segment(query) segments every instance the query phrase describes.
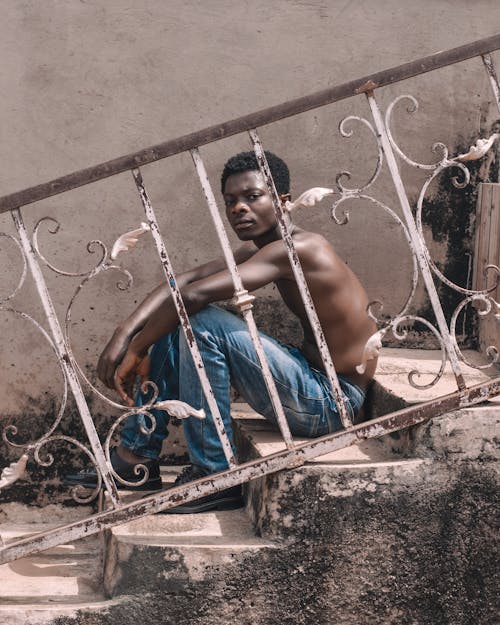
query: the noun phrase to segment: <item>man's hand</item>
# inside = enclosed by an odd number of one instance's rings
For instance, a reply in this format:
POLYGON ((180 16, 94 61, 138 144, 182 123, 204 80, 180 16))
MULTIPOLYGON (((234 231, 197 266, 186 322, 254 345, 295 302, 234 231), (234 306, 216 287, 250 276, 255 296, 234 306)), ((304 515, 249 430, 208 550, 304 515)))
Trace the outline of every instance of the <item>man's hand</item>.
POLYGON ((130 406, 134 406, 134 400, 133 398, 135 382, 138 376, 142 383, 149 379, 150 359, 148 354, 139 354, 135 352, 129 347, 123 359, 116 370, 114 377, 114 384, 113 386, 120 395, 123 401, 130 406))
POLYGON ((130 343, 131 337, 126 333, 116 330, 101 354, 98 361, 97 372, 99 378, 108 388, 115 389, 115 372, 118 366, 123 359, 130 343))

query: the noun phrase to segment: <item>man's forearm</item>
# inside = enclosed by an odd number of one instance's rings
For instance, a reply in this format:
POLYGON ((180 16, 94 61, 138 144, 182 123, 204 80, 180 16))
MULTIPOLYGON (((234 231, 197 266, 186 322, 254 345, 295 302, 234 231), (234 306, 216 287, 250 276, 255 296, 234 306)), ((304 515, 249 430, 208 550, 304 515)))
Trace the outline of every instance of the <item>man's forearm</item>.
MULTIPOLYGON (((132 338, 129 349, 139 355, 145 355, 148 349, 155 343, 164 336, 172 332, 178 326, 179 319, 172 295, 168 295, 160 305, 150 314, 142 328, 132 338)), ((183 296, 184 302, 188 315, 194 314, 203 308, 204 304, 201 300, 193 301, 187 295, 187 290, 184 289, 183 296)))
MULTIPOLYGON (((149 319, 164 305, 170 296, 170 290, 166 282, 161 284, 152 291, 134 311, 129 317, 119 324, 117 331, 130 339, 144 328, 149 319)), ((189 279, 187 274, 182 274, 177 279, 177 284, 180 289, 188 283, 189 279)))

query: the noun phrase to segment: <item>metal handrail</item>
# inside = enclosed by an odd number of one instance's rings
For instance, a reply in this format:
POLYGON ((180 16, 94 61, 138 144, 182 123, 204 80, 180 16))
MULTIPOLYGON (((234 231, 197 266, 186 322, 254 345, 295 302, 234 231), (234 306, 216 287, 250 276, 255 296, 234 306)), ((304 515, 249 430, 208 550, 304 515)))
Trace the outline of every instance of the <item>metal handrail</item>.
POLYGON ((161 143, 55 179, 23 190, 0 197, 0 213, 8 211, 67 191, 165 158, 186 151, 247 131, 344 99, 363 93, 367 84, 372 89, 385 86, 500 49, 500 33, 493 36, 445 51, 440 52, 338 85, 277 105, 161 143))

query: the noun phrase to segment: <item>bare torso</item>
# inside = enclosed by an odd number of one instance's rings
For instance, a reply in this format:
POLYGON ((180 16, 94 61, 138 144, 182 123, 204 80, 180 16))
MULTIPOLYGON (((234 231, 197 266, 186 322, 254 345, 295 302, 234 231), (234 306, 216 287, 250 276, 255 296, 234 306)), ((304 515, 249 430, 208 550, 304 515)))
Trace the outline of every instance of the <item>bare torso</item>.
MULTIPOLYGON (((367 308, 369 302, 367 294, 356 276, 335 252, 331 245, 320 235, 298 230, 294 231, 293 238, 318 316, 336 371, 346 376, 361 387, 365 389, 375 373, 376 359, 369 361, 365 374, 359 374, 355 367, 361 363, 364 347, 368 339, 376 330, 375 323, 368 317, 367 308)), ((304 334, 304 338, 301 350, 313 366, 323 369, 323 363, 296 283, 291 271, 289 276, 278 279, 275 283, 287 307, 299 318, 304 334)))

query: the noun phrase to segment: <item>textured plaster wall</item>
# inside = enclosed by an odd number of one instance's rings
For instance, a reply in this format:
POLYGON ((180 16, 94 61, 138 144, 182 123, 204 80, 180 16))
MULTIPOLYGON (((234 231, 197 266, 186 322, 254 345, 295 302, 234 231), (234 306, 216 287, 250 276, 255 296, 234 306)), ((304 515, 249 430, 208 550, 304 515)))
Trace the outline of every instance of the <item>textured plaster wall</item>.
MULTIPOLYGON (((333 0, 211 1, 48 0, 40 2, 26 0, 2 3, 0 84, 2 195, 209 125, 448 48, 494 34, 500 17, 498 1, 392 0, 333 0)), ((495 117, 490 89, 480 62, 474 60, 379 91, 382 107, 398 94, 409 92, 419 97, 421 108, 413 117, 399 110, 395 117, 395 137, 414 159, 431 160, 430 145, 439 139, 454 149, 487 127, 495 117)), ((308 187, 333 185, 337 172, 351 170, 353 184, 364 183, 374 169, 376 153, 373 138, 365 127, 356 128, 352 139, 341 139, 336 126, 346 114, 369 115, 363 95, 262 129, 263 142, 290 162, 295 195, 308 187)), ((66 271, 86 271, 97 261, 85 251, 88 240, 100 239, 109 245, 125 230, 136 227, 144 216, 129 174, 123 175, 26 207, 25 216, 29 229, 45 214, 59 219, 62 229, 54 236, 43 225, 39 245, 49 260, 66 271)), ((325 233, 362 279, 371 297, 384 299, 388 313, 400 308, 409 290, 410 258, 402 235, 386 215, 360 203, 351 205, 351 224, 342 228, 331 223, 327 202, 317 212, 297 217, 300 224, 325 233)), ((3 420, 21 415, 30 435, 45 427, 62 388, 57 364, 43 337, 27 320, 0 313, 0 410, 3 420)), ((143 172, 175 267, 180 270, 213 257, 217 244, 188 155, 183 155, 145 167, 143 172)), ((98 354, 116 324, 162 278, 161 270, 148 240, 121 261, 134 275, 134 285, 128 294, 117 289, 118 273, 109 272, 84 289, 74 305, 70 331, 77 359, 92 378, 98 354)), ((202 149, 215 189, 225 158, 250 145, 244 135, 202 149)), ((0 238, 0 298, 11 290, 21 273, 15 244, 0 238)), ((79 280, 45 273, 60 319, 79 280)), ((45 325, 30 279, 11 305, 32 314, 45 325)), ((382 176, 373 193, 395 207, 395 196, 387 175, 382 176)), ((412 199, 422 178, 403 167, 412 199)), ((14 232, 9 215, 0 216, 0 232, 14 232)), ((434 245, 438 260, 447 256, 445 241, 434 245)), ((106 410, 94 401, 93 410, 99 423, 106 410)), ((263 294, 263 311, 274 296, 271 288, 263 294)), ((424 303, 420 294, 415 305, 424 303)))

